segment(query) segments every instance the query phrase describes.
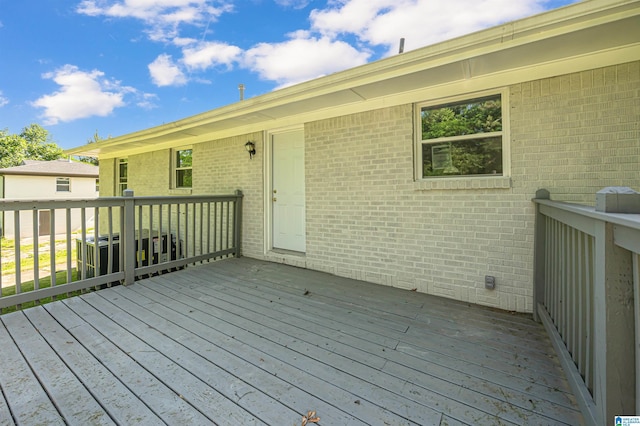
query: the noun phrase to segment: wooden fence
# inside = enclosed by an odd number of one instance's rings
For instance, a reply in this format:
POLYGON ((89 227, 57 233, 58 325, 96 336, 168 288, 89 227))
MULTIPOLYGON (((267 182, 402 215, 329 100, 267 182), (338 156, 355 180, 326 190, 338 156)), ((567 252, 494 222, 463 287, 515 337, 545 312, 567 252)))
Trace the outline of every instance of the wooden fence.
POLYGON ((539 190, 534 201, 537 208, 536 222, 534 280, 534 316, 543 322, 558 353, 588 425, 613 424, 614 415, 635 415, 640 407, 640 303, 640 274, 639 269, 640 237, 640 214, 606 213, 587 206, 551 201, 547 191, 539 190))
POLYGON ((10 307, 20 308, 23 304, 82 290, 116 283, 131 284, 139 277, 174 270, 188 265, 229 256, 239 256, 241 251, 242 205, 243 194, 239 190, 233 195, 215 196, 157 197, 134 197, 133 191, 127 190, 124 197, 101 198, 86 200, 44 201, 5 201, 0 203, 1 216, 11 215, 15 240, 3 240, 2 244, 12 246, 0 258, 0 310, 10 307), (72 229, 71 216, 80 214, 80 229, 72 229), (41 264, 41 252, 44 245, 50 257, 46 265, 41 264), (21 230, 25 230, 25 221, 31 237, 25 240, 20 238, 21 230), (56 251, 67 253, 62 259, 56 259, 56 251), (47 223, 42 223, 42 212, 46 212, 47 223), (48 235, 42 235, 42 228, 46 228, 48 235))

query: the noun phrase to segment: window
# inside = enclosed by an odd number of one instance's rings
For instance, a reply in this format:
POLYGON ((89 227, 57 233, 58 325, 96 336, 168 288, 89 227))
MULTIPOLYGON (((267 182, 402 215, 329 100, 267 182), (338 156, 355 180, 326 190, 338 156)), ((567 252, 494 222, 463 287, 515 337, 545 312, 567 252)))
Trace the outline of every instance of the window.
POLYGON ((174 168, 174 180, 175 188, 192 188, 192 149, 174 150, 174 160, 173 164, 174 168))
POLYGON ((477 98, 436 105, 420 105, 420 147, 421 169, 419 176, 423 178, 441 177, 502 175, 504 166, 503 157, 503 102, 500 93, 477 98))
POLYGON ((117 161, 117 182, 116 195, 122 196, 125 189, 127 189, 128 183, 128 159, 124 158, 117 161))
POLYGON ((60 178, 56 178, 56 192, 70 192, 70 178, 64 178, 58 177, 60 178))
POLYGON ((95 184, 95 191, 98 192, 99 192, 99 179, 96 179, 95 184))

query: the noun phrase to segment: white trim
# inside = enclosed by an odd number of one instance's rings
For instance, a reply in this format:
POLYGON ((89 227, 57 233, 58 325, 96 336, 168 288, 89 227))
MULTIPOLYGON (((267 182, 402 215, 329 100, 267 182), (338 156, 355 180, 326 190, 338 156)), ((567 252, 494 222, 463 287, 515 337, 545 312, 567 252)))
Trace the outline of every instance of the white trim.
MULTIPOLYGON (((120 165, 127 163, 127 179, 125 183, 128 187, 128 171, 129 161, 128 157, 116 157, 115 160, 115 181, 114 196, 122 196, 123 191, 124 190, 120 188, 122 183, 120 179, 120 165)), ((127 189, 126 185, 124 189, 127 189)))
POLYGON ((194 155, 193 145, 184 145, 186 146, 177 147, 170 149, 170 167, 171 171, 170 188, 168 189, 175 191, 191 191, 193 187, 193 181, 190 187, 183 186, 178 188, 177 183, 176 174, 178 170, 192 170, 192 179, 193 177, 193 153, 194 155), (187 150, 191 150, 192 158, 192 163, 191 167, 186 167, 178 168, 176 163, 177 159, 176 154, 181 151, 185 151, 187 150))
POLYGON ((266 255, 272 248, 272 237, 271 233, 272 223, 271 198, 272 190, 272 149, 271 134, 267 131, 262 131, 263 145, 263 185, 264 189, 263 206, 264 215, 263 220, 263 254, 266 255))
POLYGON ((279 134, 298 131, 304 132, 304 124, 297 124, 288 126, 273 128, 262 132, 263 136, 263 147, 264 153, 263 157, 264 181, 264 242, 263 253, 265 256, 273 251, 273 212, 272 208, 273 186, 273 170, 272 166, 273 160, 273 136, 279 134))
POLYGON ((71 178, 69 177, 56 177, 56 183, 55 181, 56 188, 56 192, 65 192, 63 193, 71 192, 71 178), (59 190, 60 186, 62 186, 62 187, 66 186, 67 190, 59 190), (62 180, 66 181, 66 183, 64 182, 59 182, 62 180))

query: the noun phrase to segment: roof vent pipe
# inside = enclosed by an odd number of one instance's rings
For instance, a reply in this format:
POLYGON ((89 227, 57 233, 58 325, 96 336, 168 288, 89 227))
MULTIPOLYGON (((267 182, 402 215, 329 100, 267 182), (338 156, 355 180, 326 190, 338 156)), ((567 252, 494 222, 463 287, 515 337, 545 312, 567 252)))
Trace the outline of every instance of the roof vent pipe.
POLYGON ((239 92, 239 96, 241 102, 244 98, 244 92, 245 88, 244 84, 239 84, 238 86, 239 92))
POLYGON ((405 40, 404 38, 400 38, 399 50, 399 54, 402 54, 404 51, 404 46, 405 40))

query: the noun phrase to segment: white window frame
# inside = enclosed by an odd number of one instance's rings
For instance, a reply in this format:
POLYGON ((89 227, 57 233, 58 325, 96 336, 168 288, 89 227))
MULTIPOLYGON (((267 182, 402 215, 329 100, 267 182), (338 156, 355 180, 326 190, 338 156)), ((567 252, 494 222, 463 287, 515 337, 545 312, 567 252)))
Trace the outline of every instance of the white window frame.
POLYGON ((68 177, 57 177, 56 180, 56 192, 71 192, 71 179, 68 177))
POLYGON ((414 132, 415 136, 414 147, 414 179, 421 184, 419 189, 440 189, 447 188, 456 189, 504 187, 490 182, 486 186, 477 181, 500 179, 505 182, 506 186, 510 186, 511 165, 510 160, 510 118, 509 114, 510 108, 509 104, 508 87, 495 90, 476 92, 418 103, 414 104, 414 121, 415 127, 414 132), (439 142, 468 139, 480 136, 502 136, 502 164, 503 170, 501 174, 491 175, 465 175, 443 176, 423 176, 423 149, 434 145, 439 142), (421 114, 423 108, 475 100, 479 98, 499 95, 501 99, 502 117, 502 132, 482 133, 465 136, 457 136, 426 140, 422 140, 422 118, 421 114), (475 181, 473 185, 461 185, 460 180, 475 181), (456 181, 457 185, 447 185, 444 181, 456 181))
POLYGON ((182 146, 184 147, 175 148, 171 150, 171 185, 173 189, 182 190, 191 190, 193 186, 193 146, 182 146), (190 150, 192 158, 192 165, 189 167, 178 167, 177 160, 178 152, 190 150), (184 170, 191 170, 192 176, 192 186, 178 186, 178 181, 177 176, 178 172, 184 170))
POLYGON ((128 158, 117 158, 115 167, 116 167, 115 173, 116 189, 115 187, 116 196, 123 196, 124 190, 128 188, 128 167, 129 163, 128 158), (127 176, 123 180, 120 174, 120 167, 122 164, 126 164, 127 170, 127 176))

